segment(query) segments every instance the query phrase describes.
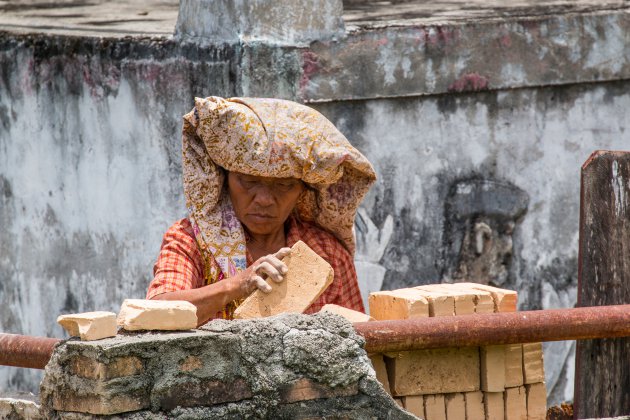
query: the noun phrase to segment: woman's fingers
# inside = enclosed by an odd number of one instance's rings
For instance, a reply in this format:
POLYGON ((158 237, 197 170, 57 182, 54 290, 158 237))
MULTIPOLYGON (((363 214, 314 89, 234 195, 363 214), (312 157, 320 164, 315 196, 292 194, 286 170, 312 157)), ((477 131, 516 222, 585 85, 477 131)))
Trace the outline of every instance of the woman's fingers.
POLYGON ((259 263, 256 272, 259 274, 264 273, 274 281, 276 282, 280 282, 284 279, 281 273, 283 266, 286 270, 286 266, 279 261, 280 260, 274 261, 270 261, 271 259, 266 259, 259 263))
POLYGON ((281 259, 285 257, 286 256, 290 255, 291 251, 291 248, 287 247, 284 247, 282 248, 274 254, 271 255, 277 258, 277 259, 281 259))
POLYGON ((251 280, 255 285, 258 289, 265 293, 267 293, 271 292, 272 288, 271 287, 261 276, 256 275, 251 278, 251 280))

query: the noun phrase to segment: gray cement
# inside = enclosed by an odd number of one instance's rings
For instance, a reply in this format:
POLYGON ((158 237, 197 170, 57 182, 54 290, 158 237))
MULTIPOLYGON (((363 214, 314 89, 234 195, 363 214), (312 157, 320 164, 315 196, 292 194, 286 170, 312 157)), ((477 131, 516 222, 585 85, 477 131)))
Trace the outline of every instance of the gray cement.
POLYGON ((163 418, 190 419, 215 418, 249 418, 292 419, 323 417, 358 419, 372 418, 387 419, 411 419, 416 418, 402 410, 384 390, 377 380, 366 353, 362 348, 364 342, 347 321, 336 315, 324 313, 311 316, 293 314, 248 321, 213 321, 197 331, 159 334, 153 333, 128 334, 93 342, 68 341, 56 348, 46 371, 41 390, 42 412, 45 418, 80 418, 84 416, 53 408, 55 399, 90 398, 95 391, 99 397, 111 398, 121 395, 135 395, 146 400, 147 409, 130 413, 122 412, 115 417, 135 419, 163 418), (75 374, 73 361, 78 357, 108 364, 121 357, 133 357, 140 359, 143 369, 132 376, 110 379, 90 380, 75 374), (329 398, 313 398, 293 400, 289 395, 290 386, 298 379, 307 379, 333 395, 329 398), (242 387, 221 396, 229 401, 213 404, 213 398, 236 383, 242 383, 242 387), (203 398, 195 396, 209 384, 224 384, 203 398), (188 363, 190 357, 195 357, 195 363, 188 363))
MULTIPOLYGON (((628 7, 618 2, 524 2, 506 8, 491 2, 437 2, 420 7, 412 0, 385 9, 376 2, 345 1, 345 34, 337 39, 299 47, 262 41, 204 45, 163 35, 167 24, 173 33, 177 11, 169 1, 138 17, 144 22, 123 22, 126 8, 111 7, 111 22, 54 15, 101 15, 107 2, 65 2, 63 7, 43 10, 36 2, 10 2, 0 5, 0 59, 0 223, 0 331, 62 337, 64 333, 53 321, 60 313, 94 310, 117 310, 123 298, 143 298, 163 232, 176 219, 185 216, 181 185, 180 116, 192 107, 193 96, 271 96, 308 102, 331 119, 375 165, 380 180, 362 205, 356 224, 359 246, 355 260, 363 292, 444 281, 449 283, 473 274, 478 280, 518 290, 520 309, 570 307, 576 303, 579 168, 594 149, 628 149, 630 93, 628 7), (151 20, 153 11, 169 14, 170 18, 151 20), (134 28, 154 38, 141 37, 134 28)), ((573 398, 573 343, 558 342, 545 345, 547 381, 552 404, 573 398)), ((40 375, 36 371, 0 368, 0 389, 36 390, 40 375)), ((136 7, 154 7, 146 0, 136 7)))

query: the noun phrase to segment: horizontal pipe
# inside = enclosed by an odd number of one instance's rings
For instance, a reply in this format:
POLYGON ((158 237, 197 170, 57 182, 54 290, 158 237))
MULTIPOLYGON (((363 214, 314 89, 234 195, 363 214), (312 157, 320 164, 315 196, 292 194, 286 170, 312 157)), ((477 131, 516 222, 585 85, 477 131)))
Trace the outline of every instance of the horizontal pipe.
MULTIPOLYGON (((608 306, 532 311, 423 318, 404 320, 378 321, 355 323, 354 328, 366 341, 365 350, 370 353, 389 352, 436 348, 475 346, 550 341, 574 340, 623 337, 630 336, 630 305, 608 306)), ((54 338, 36 337, 0 333, 0 365, 43 369, 51 357, 54 346, 62 340, 54 338)))
POLYGON ((630 336, 630 305, 615 305, 611 306, 587 307, 580 308, 481 314, 385 321, 360 322, 354 324, 355 331, 366 339, 366 352, 375 353, 437 348, 477 346, 535 342, 624 337, 630 336))
POLYGON ((37 337, 13 334, 0 333, 0 365, 29 368, 44 369, 52 354, 55 345, 61 341, 60 339, 43 337, 37 337))

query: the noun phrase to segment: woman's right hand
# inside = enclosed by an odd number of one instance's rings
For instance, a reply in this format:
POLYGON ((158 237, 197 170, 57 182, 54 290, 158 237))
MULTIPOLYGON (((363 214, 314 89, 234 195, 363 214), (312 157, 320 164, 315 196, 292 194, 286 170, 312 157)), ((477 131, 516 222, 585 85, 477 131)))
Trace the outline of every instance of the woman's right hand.
POLYGON ((280 260, 291 253, 291 249, 287 247, 280 249, 278 252, 261 257, 249 267, 228 280, 238 283, 238 288, 243 297, 249 296, 254 290, 258 289, 265 293, 271 292, 272 288, 264 279, 271 278, 274 282, 279 283, 283 281, 288 269, 287 265, 280 260))

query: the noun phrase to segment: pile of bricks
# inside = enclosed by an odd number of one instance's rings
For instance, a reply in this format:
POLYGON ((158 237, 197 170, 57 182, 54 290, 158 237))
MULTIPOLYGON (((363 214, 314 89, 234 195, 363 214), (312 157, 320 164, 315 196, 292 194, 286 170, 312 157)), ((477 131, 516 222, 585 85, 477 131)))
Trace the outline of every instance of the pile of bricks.
MULTIPOLYGON (((395 399, 409 412, 427 420, 452 420, 456 419, 481 420, 546 419, 546 393, 541 343, 520 344, 434 349, 370 355, 371 359, 379 380, 395 399)), ((473 283, 427 285, 397 290, 372 293, 369 299, 370 315, 377 320, 391 320, 441 316, 460 316, 481 313, 517 311, 517 292, 473 283)))

